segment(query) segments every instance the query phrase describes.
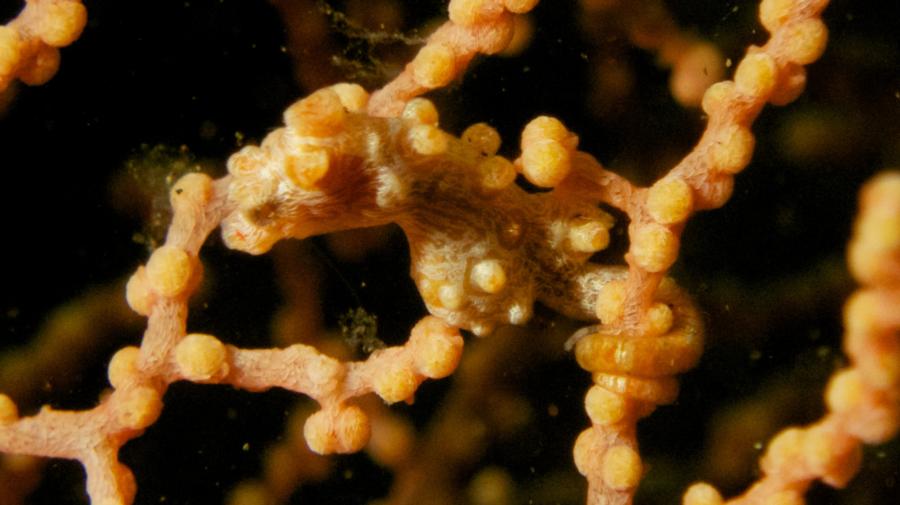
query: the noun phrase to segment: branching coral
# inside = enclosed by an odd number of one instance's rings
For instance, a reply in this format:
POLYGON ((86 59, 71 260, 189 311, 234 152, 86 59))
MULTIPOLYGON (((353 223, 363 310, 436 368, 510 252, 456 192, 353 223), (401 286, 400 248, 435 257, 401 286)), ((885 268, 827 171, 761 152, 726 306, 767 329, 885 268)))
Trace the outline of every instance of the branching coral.
MULTIPOLYGON (((474 123, 457 137, 438 126, 437 108, 419 95, 445 86, 462 75, 477 53, 496 54, 512 40, 516 16, 532 11, 537 1, 454 0, 449 3, 449 21, 435 31, 398 77, 371 95, 355 84, 338 84, 315 91, 283 112, 285 126, 270 132, 259 146, 245 146, 227 162, 229 175, 215 181, 202 174, 188 174, 173 185, 170 195, 174 216, 165 241, 135 273, 126 287, 129 305, 149 321, 139 347, 126 347, 114 355, 107 371, 113 390, 94 408, 74 412, 48 408, 19 419, 14 401, 3 395, 0 447, 9 452, 80 460, 88 472, 88 492, 94 503, 131 503, 135 493, 134 477, 118 458, 119 449, 158 420, 165 392, 175 381, 229 385, 255 392, 277 387, 309 395, 321 408, 304 420, 303 437, 313 451, 324 454, 357 452, 367 444, 372 428, 368 409, 354 398, 373 392, 389 403, 410 401, 424 378, 444 378, 455 369, 463 347, 458 327, 486 337, 499 326, 528 324, 538 302, 571 319, 597 323, 576 332, 569 341, 578 362, 594 379, 583 404, 593 426, 579 436, 574 449, 575 466, 588 478, 588 503, 630 503, 646 467, 637 452, 636 420, 677 398, 675 375, 692 367, 700 356, 702 322, 694 303, 666 275, 678 256, 686 221, 697 211, 718 207, 731 197, 734 176, 750 162, 756 139, 749 128, 767 102, 782 106, 795 100, 807 85, 804 66, 816 61, 825 49, 827 30, 820 17, 827 1, 762 1, 759 17, 771 37, 763 47, 752 46, 736 68, 733 80, 712 85, 702 97, 708 124, 696 148, 655 183, 643 188, 608 170, 579 147, 580 138, 555 117, 544 115, 530 121, 521 133, 520 153, 504 157, 499 132, 485 123, 474 123), (265 253, 282 239, 396 223, 408 239, 413 279, 430 315, 417 323, 407 344, 379 350, 360 362, 334 358, 315 346, 298 342, 281 349, 246 349, 188 329, 188 300, 204 278, 198 253, 208 234, 220 225, 226 246, 255 254, 265 253), (605 264, 589 260, 611 243, 616 217, 627 218, 628 248, 621 261, 605 264)), ((787 431, 776 439, 762 463, 767 476, 745 496, 748 502, 797 499, 813 477, 840 486, 855 472, 856 440, 883 442, 896 427, 896 343, 891 332, 896 248, 896 183, 890 176, 868 191, 851 265, 857 270, 879 270, 889 292, 883 299, 860 294, 847 324, 859 342, 847 348, 861 370, 836 377, 827 398, 834 415, 808 431, 787 431), (862 434, 846 413, 873 413, 877 435, 862 434), (873 340, 851 328, 874 325, 882 330, 873 340), (886 351, 873 358, 870 342, 886 351), (781 470, 797 464, 797 476, 781 470)), ((687 492, 687 504, 714 504, 722 500, 711 486, 696 485, 687 492)))

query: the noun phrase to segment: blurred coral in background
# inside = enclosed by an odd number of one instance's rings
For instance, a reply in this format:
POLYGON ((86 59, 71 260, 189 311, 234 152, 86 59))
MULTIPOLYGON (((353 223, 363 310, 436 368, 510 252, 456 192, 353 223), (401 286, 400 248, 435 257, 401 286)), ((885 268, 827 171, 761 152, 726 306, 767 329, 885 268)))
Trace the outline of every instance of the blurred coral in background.
MULTIPOLYGON (((125 303, 125 279, 162 243, 170 219, 169 192, 182 175, 199 171, 219 178, 230 155, 267 137, 290 104, 320 87, 348 80, 374 91, 394 78, 448 14, 444 0, 87 2, 87 24, 77 41, 78 1, 32 0, 27 7, 63 11, 74 21, 46 26, 17 21, 0 31, 0 49, 16 46, 29 60, 0 59, 0 142, 5 181, 0 187, 5 221, 0 388, 26 417, 46 404, 56 409, 88 409, 107 397, 107 366, 117 349, 140 344, 144 324, 125 303)), ((879 170, 900 166, 900 7, 894 2, 836 0, 821 15, 831 34, 824 55, 809 67, 805 92, 789 106, 765 108, 752 127, 756 146, 750 167, 736 176, 733 196, 722 208, 692 216, 681 236, 681 253, 670 274, 693 296, 706 328, 705 351, 697 367, 681 376, 680 397, 637 424, 644 472, 635 503, 677 503, 693 481, 706 480, 731 497, 759 478, 758 462, 770 438, 785 427, 813 422, 827 412, 823 394, 830 376, 847 365, 841 306, 855 288, 845 261, 860 188, 879 170)), ((363 454, 320 456, 307 449, 303 423, 318 409, 308 398, 277 389, 254 394, 227 386, 173 382, 158 420, 118 452, 137 480, 135 503, 225 503, 534 504, 583 503, 586 485, 572 461, 572 443, 587 425, 583 396, 592 383, 563 344, 582 325, 539 304, 526 327, 502 326, 485 339, 464 331, 467 346, 454 376, 423 383, 412 401, 388 406, 372 394, 357 403, 368 417, 372 436, 363 454)), ((516 36, 501 55, 475 58, 463 75, 427 95, 440 113, 440 128, 459 136, 473 123, 488 122, 504 141, 499 154, 516 159, 520 130, 539 114, 557 117, 608 170, 648 187, 693 149, 710 112, 697 107, 707 86, 733 73, 747 46, 767 40, 753 1, 622 2, 614 0, 546 0, 516 22, 516 36)), ((190 303, 189 332, 202 331, 243 349, 310 345, 341 361, 362 360, 381 346, 400 346, 428 311, 410 275, 409 245, 399 227, 388 225, 280 243, 266 256, 251 256, 226 249, 216 231, 200 255, 204 279, 190 303)), ((84 472, 76 461, 0 456, 0 504, 87 503, 84 472)), ((900 491, 900 444, 895 440, 865 448, 859 474, 843 491, 817 484, 806 494, 808 503, 894 503, 900 491)), ((619 263, 628 245, 625 213, 607 208, 616 220, 608 249, 596 254, 598 263, 619 263)), ((8 1, 0 11, 2 21, 16 18, 23 5, 8 1)), ((857 236, 896 225, 859 225, 857 236)), ((214 381, 218 368, 198 380, 214 381)))

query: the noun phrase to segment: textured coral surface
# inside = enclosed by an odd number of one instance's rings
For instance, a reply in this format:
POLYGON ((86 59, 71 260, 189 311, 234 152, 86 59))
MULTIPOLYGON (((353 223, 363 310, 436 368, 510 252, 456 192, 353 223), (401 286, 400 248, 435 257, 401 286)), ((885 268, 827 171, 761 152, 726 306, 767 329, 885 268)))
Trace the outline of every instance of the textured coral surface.
MULTIPOLYGON (((166 199, 165 179, 178 165, 224 174, 226 157, 248 143, 258 144, 281 121, 282 111, 298 97, 334 80, 359 80, 369 88, 382 84, 412 54, 407 46, 362 38, 333 17, 304 54, 291 47, 290 16, 266 3, 228 0, 201 2, 85 2, 90 20, 80 39, 62 52, 60 72, 44 86, 8 91, 0 131, 5 182, 0 186, 5 221, 2 304, 3 327, 0 389, 16 398, 24 415, 46 403, 59 408, 89 408, 106 386, 106 365, 115 349, 138 342, 142 324, 125 313, 120 279, 147 259, 148 244, 161 238, 149 224, 168 219, 149 210, 153 199, 166 199), (64 314, 60 335, 100 335, 97 340, 54 347, 49 357, 16 352, 51 322, 51 310, 95 287, 102 291, 64 314), (336 76, 321 83, 297 77, 305 59, 326 66, 317 75, 336 76)), ((900 165, 900 51, 897 47, 900 13, 892 2, 835 1, 823 15, 832 35, 823 59, 811 67, 806 94, 789 107, 767 109, 753 127, 758 146, 751 166, 737 178, 734 196, 724 208, 694 217, 686 229, 674 275, 696 298, 707 323, 706 352, 697 368, 683 377, 678 403, 660 409, 638 426, 646 473, 638 503, 675 503, 690 482, 708 479, 731 496, 754 478, 763 441, 783 426, 810 421, 823 413, 822 392, 827 376, 842 364, 840 304, 852 288, 843 260, 859 187, 877 169, 900 165)), ((544 1, 534 13, 532 43, 518 56, 478 59, 463 78, 431 96, 441 112, 441 127, 457 134, 481 120, 497 128, 504 141, 499 154, 515 157, 521 127, 538 114, 554 114, 581 137, 580 144, 612 170, 647 185, 688 152, 702 129, 702 111, 682 108, 670 98, 667 71, 656 65, 656 56, 632 47, 634 35, 596 31, 601 22, 580 10, 597 2, 544 1), (598 90, 618 91, 612 102, 598 90)), ((503 468, 516 484, 512 503, 583 503, 583 482, 571 462, 571 443, 587 422, 582 397, 591 381, 561 344, 579 326, 538 305, 528 331, 494 336, 509 342, 484 352, 493 360, 476 382, 464 367, 457 378, 423 385, 414 404, 392 407, 426 434, 475 382, 463 415, 478 447, 457 458, 447 452, 421 450, 419 466, 439 473, 442 457, 454 462, 460 499, 482 504, 474 490, 487 469, 503 468)), ((307 290, 321 298, 323 327, 333 330, 347 312, 360 306, 378 317, 378 338, 400 345, 426 310, 411 278, 408 246, 399 230, 388 227, 366 243, 366 235, 311 239, 311 250, 288 249, 261 258, 233 253, 214 238, 204 251, 206 282, 192 304, 190 325, 242 347, 271 347, 279 309, 307 290), (312 265, 291 288, 283 256, 301 256, 312 265)), ((262 474, 265 449, 281 438, 297 397, 279 390, 253 395, 223 386, 177 384, 169 390, 161 419, 120 453, 138 479, 137 503, 222 503, 234 484, 262 474)), ((678 25, 712 42, 733 62, 748 44, 763 42, 754 2, 668 1, 678 25)), ((364 503, 388 495, 396 484, 391 472, 365 455, 336 456, 328 479, 303 484, 290 497, 294 503, 364 503)), ((814 487, 809 503, 895 503, 900 452, 896 441, 866 451, 862 472, 846 491, 814 487)), ((28 503, 84 503, 84 474, 75 462, 53 461, 28 503)), ((414 39, 426 20, 445 17, 445 1, 420 1, 386 6, 383 19, 414 39)), ((625 228, 612 229, 612 249, 600 259, 622 257, 625 228)), ((331 2, 337 11, 352 13, 360 2, 331 2)), ((11 18, 21 6, 4 4, 0 15, 11 18)), ((489 342, 468 337, 467 347, 489 342)))

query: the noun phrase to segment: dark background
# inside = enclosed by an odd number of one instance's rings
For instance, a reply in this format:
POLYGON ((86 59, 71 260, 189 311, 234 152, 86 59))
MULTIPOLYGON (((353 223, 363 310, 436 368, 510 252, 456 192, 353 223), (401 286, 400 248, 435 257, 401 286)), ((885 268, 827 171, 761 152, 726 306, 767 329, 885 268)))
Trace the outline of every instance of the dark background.
MULTIPOLYGON (((26 344, 52 309, 92 286, 116 282, 144 260, 153 230, 146 227, 147 215, 121 191, 130 177, 147 184, 163 176, 140 163, 154 147, 220 174, 240 135, 252 142, 280 123, 282 109, 307 91, 296 82, 291 58, 285 51, 285 28, 276 10, 264 1, 226 0, 158 1, 85 1, 90 18, 82 38, 62 52, 62 70, 47 84, 34 88, 20 86, 0 123, 0 194, 3 258, 0 274, 0 351, 26 344)), ((781 423, 807 422, 821 414, 821 391, 828 374, 840 365, 840 303, 853 286, 842 265, 859 185, 879 169, 900 165, 900 6, 896 1, 834 1, 824 15, 833 37, 823 59, 810 68, 808 92, 788 108, 766 110, 753 127, 759 138, 753 163, 737 178, 735 194, 725 208, 693 218, 685 233, 681 258, 673 274, 697 296, 709 322, 708 349, 699 367, 685 376, 679 404, 661 409, 640 426, 642 451, 652 469, 639 495, 638 503, 678 503, 681 490, 693 480, 708 478, 707 437, 724 412, 735 405, 772 396, 781 423)), ((545 0, 535 12, 535 39, 519 57, 481 59, 453 86, 435 94, 446 130, 458 133, 471 122, 488 121, 502 132, 505 153, 512 156, 520 127, 538 113, 556 114, 582 137, 581 147, 638 182, 649 183, 687 152, 703 127, 701 111, 680 108, 668 95, 665 73, 652 57, 619 38, 583 32, 575 1, 545 0), (590 105, 591 67, 599 40, 620 47, 621 64, 632 70, 636 86, 614 106, 599 110, 590 105)), ((278 438, 292 395, 282 392, 252 395, 218 387, 175 385, 167 395, 163 418, 143 436, 124 447, 122 458, 138 475, 138 504, 220 503, 233 483, 258 474, 260 451, 242 451, 244 442, 257 449, 278 438)), ((528 444, 511 442, 491 449, 484 462, 512 468, 525 504, 530 482, 553 472, 571 472, 570 443, 586 423, 580 404, 589 379, 567 355, 532 372, 520 382, 538 414, 554 403, 560 416, 536 415, 528 444)), ((267 345, 268 322, 279 302, 269 258, 249 258, 225 250, 215 238, 204 256, 216 282, 191 326, 244 346, 267 345)), ((381 334, 402 336, 425 311, 409 280, 403 235, 393 234, 389 245, 358 264, 332 258, 326 273, 326 321, 331 323, 356 302, 379 316, 381 334)), ((763 41, 751 1, 668 2, 679 22, 719 45, 735 61, 749 43, 763 41)), ((900 451, 895 442, 867 451, 861 477, 844 493, 815 487, 810 503, 897 503, 900 451)), ((391 475, 362 456, 341 458, 335 480, 295 493, 296 503, 365 503, 388 492, 391 475), (347 467, 354 471, 351 482, 342 482, 347 467)), ((79 385, 58 388, 49 383, 27 412, 46 402, 58 407, 89 407, 104 386, 105 364, 115 347, 140 341, 137 331, 104 345, 110 350, 86 356, 79 385)), ((55 461, 30 503, 84 503, 83 478, 76 464, 55 461)), ((404 29, 411 34, 427 20, 442 15, 443 2, 418 0, 405 6, 404 29)), ((448 386, 426 385, 421 408, 405 409, 422 427, 448 386)), ((367 62, 356 41, 335 27, 335 46, 352 48, 335 56, 367 62)), ((1 1, 0 20, 13 17, 22 3, 1 1)), ((374 48, 400 61, 408 48, 374 48)))

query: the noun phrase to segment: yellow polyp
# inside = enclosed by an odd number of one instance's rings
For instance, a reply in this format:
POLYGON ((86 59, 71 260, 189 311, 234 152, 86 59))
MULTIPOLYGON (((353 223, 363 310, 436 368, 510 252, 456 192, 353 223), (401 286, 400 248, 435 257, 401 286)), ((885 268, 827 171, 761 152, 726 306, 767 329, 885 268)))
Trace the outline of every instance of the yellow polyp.
MULTIPOLYGON (((855 240, 871 251, 884 252, 888 253, 892 250, 900 249, 900 203, 893 209, 889 209, 885 212, 879 212, 875 211, 864 214, 864 218, 857 221, 855 240)), ((895 196, 900 202, 900 190, 895 196)))
POLYGON ((873 289, 860 289, 853 293, 845 303, 843 317, 845 331, 848 335, 845 341, 845 346, 850 355, 856 355, 870 347, 870 342, 883 326, 880 320, 882 308, 881 298, 878 291, 873 289))
POLYGON ((220 378, 227 375, 229 367, 226 361, 227 357, 227 350, 223 343, 211 335, 195 333, 186 336, 175 346, 175 361, 181 374, 190 381, 205 381, 220 378))
POLYGON ((361 112, 365 111, 369 98, 368 92, 360 85, 353 83, 339 83, 330 87, 332 88, 338 96, 343 106, 350 112, 361 112))
POLYGON ((592 422, 597 425, 611 425, 619 422, 625 417, 628 411, 628 404, 626 399, 620 395, 598 386, 594 385, 589 389, 584 401, 585 410, 592 422))
POLYGON ((506 285, 507 279, 505 271, 501 264, 498 260, 489 259, 480 261, 473 266, 469 276, 472 283, 483 291, 492 294, 500 293, 506 285))
POLYGON ((228 173, 234 176, 240 176, 252 174, 258 171, 264 166, 267 159, 267 155, 260 147, 253 145, 249 145, 242 148, 242 149, 228 158, 227 163, 227 167, 228 173))
POLYGON ((680 288, 675 280, 671 277, 664 277, 661 281, 657 289, 657 294, 661 297, 669 297, 669 298, 677 296, 677 293, 680 288))
POLYGON ((74 1, 64 1, 62 2, 46 2, 39 4, 42 11, 35 29, 37 35, 48 45, 56 47, 63 47, 69 45, 79 37, 87 21, 87 11, 82 3, 74 1))
POLYGON ((288 180, 297 187, 306 190, 316 189, 316 183, 322 179, 328 173, 330 166, 330 155, 326 148, 310 145, 301 145, 284 158, 284 173, 288 180))
POLYGON ((543 140, 528 144, 522 153, 522 173, 533 185, 548 188, 558 185, 569 173, 571 169, 571 156, 569 150, 559 142, 555 140, 543 140))
POLYGON ((802 494, 797 491, 788 489, 780 491, 765 497, 765 499, 762 503, 762 505, 805 505, 805 501, 802 494))
POLYGON ((506 47, 499 54, 500 56, 513 57, 522 54, 532 42, 534 38, 535 26, 534 20, 527 16, 516 16, 513 21, 513 35, 506 47))
POLYGON ((894 400, 887 398, 885 394, 870 392, 867 396, 866 401, 860 406, 861 410, 854 412, 852 416, 848 416, 848 433, 869 445, 877 445, 890 441, 897 433, 900 428, 900 409, 894 400))
POLYGON ((163 405, 159 392, 154 388, 146 386, 140 386, 133 389, 125 390, 120 400, 115 403, 116 420, 122 426, 128 429, 137 430, 146 428, 155 422, 161 413, 163 405))
POLYGON ((343 127, 347 112, 337 92, 331 88, 323 88, 296 102, 286 109, 284 113, 284 123, 300 136, 327 137, 338 133, 343 127))
POLYGON ((771 441, 764 455, 760 461, 760 467, 767 474, 780 474, 802 460, 803 448, 805 440, 805 431, 799 428, 788 428, 777 434, 771 441))
POLYGON ((137 490, 137 483, 134 475, 128 467, 121 463, 114 463, 110 469, 112 474, 116 482, 119 494, 122 500, 116 502, 116 505, 123 503, 133 503, 137 490))
POLYGON ((683 106, 695 107, 699 104, 707 88, 712 84, 722 78, 724 71, 724 56, 714 44, 703 42, 696 42, 689 45, 677 59, 670 75, 669 86, 672 96, 683 106))
POLYGON ((662 272, 669 268, 675 261, 678 255, 679 241, 677 236, 667 227, 659 224, 652 223, 638 227, 632 235, 630 253, 635 264, 648 272, 662 272))
POLYGON ((763 51, 745 56, 735 71, 734 80, 737 90, 744 94, 766 99, 771 95, 776 85, 778 76, 778 70, 774 59, 763 51))
POLYGON ((477 13, 481 6, 484 0, 451 0, 448 6, 448 17, 453 23, 465 25, 473 24, 479 21, 477 13))
POLYGON ((309 448, 314 452, 321 455, 333 454, 337 448, 336 439, 332 425, 332 416, 324 410, 320 410, 309 416, 305 421, 303 430, 304 438, 309 448))
POLYGON ((712 168, 716 171, 729 174, 735 174, 743 170, 750 162, 755 144, 755 138, 748 128, 737 125, 731 125, 718 132, 710 150, 712 168))
POLYGON ((877 279, 882 267, 883 263, 880 256, 877 251, 864 241, 854 240, 849 245, 847 258, 848 266, 855 279, 864 283, 872 283, 877 279))
POLYGON ((164 245, 153 252, 146 266, 146 273, 149 286, 157 293, 162 296, 171 298, 182 294, 188 286, 193 272, 192 260, 188 254, 183 250, 174 246, 164 245))
POLYGON ((0 425, 9 424, 17 421, 19 417, 18 413, 18 409, 15 403, 10 397, 4 394, 0 393, 0 425))
POLYGON ((245 481, 240 483, 229 492, 225 502, 228 505, 268 505, 277 501, 266 485, 261 482, 255 481, 245 481))
POLYGON ((857 472, 862 459, 860 444, 855 441, 847 441, 848 437, 843 433, 838 433, 821 424, 811 426, 807 433, 804 450, 805 463, 814 473, 821 476, 822 480, 832 486, 843 487, 857 472))
POLYGON ((673 224, 681 222, 688 218, 693 209, 693 189, 681 177, 673 176, 661 179, 650 187, 647 194, 647 209, 651 217, 656 221, 662 224, 673 224))
POLYGON ((893 345, 884 350, 871 352, 865 357, 865 361, 861 363, 866 383, 870 385, 870 387, 881 390, 894 390, 900 383, 900 350, 897 345, 893 345))
POLYGON ((759 18, 762 25, 771 33, 781 27, 790 16, 796 0, 762 0, 759 7, 759 18))
POLYGON ((444 307, 453 310, 458 309, 463 306, 464 298, 464 292, 460 286, 453 284, 443 284, 439 286, 437 291, 440 304, 444 307))
POLYGON ((835 446, 829 433, 822 429, 821 426, 813 426, 808 430, 805 439, 804 450, 804 461, 816 474, 825 475, 832 464, 836 456, 835 451, 835 446))
POLYGON ((16 69, 21 59, 21 53, 23 45, 21 38, 17 29, 8 26, 0 25, 0 83, 11 76, 16 69))
POLYGON ((418 385, 418 381, 415 374, 409 367, 402 363, 390 363, 384 368, 376 372, 372 384, 373 391, 387 403, 394 403, 406 400, 412 397, 418 385))
POLYGON ((826 404, 830 411, 837 413, 849 413, 857 410, 862 403, 865 392, 865 388, 859 371, 854 369, 850 369, 839 372, 831 378, 826 389, 825 398, 826 404))
POLYGON ((144 316, 148 316, 152 309, 153 304, 155 300, 155 296, 149 284, 145 266, 140 266, 134 274, 129 279, 126 285, 126 301, 130 308, 138 314, 144 316))
POLYGON ((30 62, 28 62, 19 69, 18 76, 21 81, 29 85, 34 86, 43 84, 47 82, 55 75, 59 68, 60 62, 60 51, 55 47, 47 45, 42 45, 32 57, 30 62))
POLYGON ((492 466, 479 471, 472 479, 468 486, 466 494, 470 505, 511 505, 516 502, 514 498, 517 494, 516 483, 507 471, 498 467, 492 466))
POLYGON ((514 13, 519 14, 531 11, 537 4, 539 0, 503 0, 504 5, 507 10, 514 13))
POLYGON ((569 247, 572 251, 583 253, 593 253, 604 249, 609 245, 610 237, 608 228, 603 222, 594 220, 573 224, 569 229, 567 238, 569 247))
POLYGON ((122 505, 123 500, 117 498, 113 498, 105 497, 98 500, 91 500, 92 505, 96 503, 96 505, 122 505))
POLYGON ((525 127, 522 132, 521 139, 521 148, 524 149, 529 145, 544 140, 554 140, 561 143, 570 136, 570 133, 563 123, 555 117, 549 116, 538 116, 530 121, 525 127))
POLYGON ((682 505, 722 505, 724 501, 721 495, 716 488, 709 484, 704 482, 698 482, 690 486, 683 495, 682 501, 682 505))
POLYGON ((437 125, 439 121, 439 114, 433 102, 425 98, 418 97, 409 101, 404 107, 402 114, 402 118, 413 121, 417 123, 424 124, 437 125))
POLYGON ((462 353, 463 345, 463 339, 456 330, 436 318, 428 318, 420 322, 413 330, 409 341, 414 348, 414 364, 417 371, 423 375, 433 379, 446 377, 452 373, 456 368, 462 353))
POLYGON ((213 194, 213 185, 212 180, 208 175, 194 172, 184 175, 177 181, 170 191, 170 201, 175 212, 184 212, 194 207, 207 204, 210 200, 213 194))
POLYGON ((455 55, 452 49, 441 44, 428 44, 421 49, 410 64, 415 81, 423 87, 431 89, 444 86, 452 81, 455 76, 456 70, 455 55))
POLYGON ((613 281, 603 286, 599 289, 595 307, 595 312, 597 316, 603 324, 609 324, 617 320, 622 316, 624 309, 624 303, 627 296, 626 285, 624 281, 613 281))
POLYGON ((701 107, 706 114, 712 115, 727 108, 728 104, 735 96, 736 90, 736 84, 732 81, 721 81, 710 86, 704 93, 701 103, 701 107))
POLYGON ((334 420, 334 427, 336 447, 336 452, 343 454, 353 453, 363 449, 368 442, 371 434, 371 428, 368 416, 358 406, 352 405, 340 410, 334 420))
POLYGON ((870 215, 873 211, 877 214, 885 214, 889 216, 896 216, 900 208, 898 208, 898 202, 900 202, 900 171, 893 170, 877 175, 868 183, 865 186, 862 193, 862 198, 863 206, 865 210, 863 215, 870 215))
POLYGON ((622 491, 634 488, 639 482, 643 472, 643 469, 640 457, 636 451, 630 447, 625 445, 618 445, 609 448, 603 457, 602 466, 602 479, 607 486, 613 489, 622 491))
POLYGON ((461 139, 483 154, 488 156, 496 154, 501 145, 501 139, 497 131, 486 123, 476 123, 467 128, 463 133, 461 139))
POLYGON ((806 69, 802 66, 794 64, 789 64, 782 68, 780 78, 780 82, 769 99, 769 103, 778 106, 784 106, 796 100, 804 91, 806 84, 806 69))
POLYGON ((593 460, 596 456, 593 451, 595 443, 596 433, 593 428, 588 428, 580 433, 575 442, 573 449, 573 458, 576 468, 580 474, 584 476, 588 475, 592 466, 593 460))
POLYGON ((109 383, 116 389, 127 386, 130 382, 140 377, 140 372, 138 366, 138 361, 140 353, 140 348, 133 346, 127 346, 119 350, 114 354, 109 363, 107 373, 109 383))
POLYGON ((443 154, 448 150, 448 139, 446 134, 438 128, 434 126, 425 124, 418 124, 409 129, 408 136, 408 141, 410 146, 416 153, 427 156, 443 154))
POLYGON ((801 65, 807 65, 817 61, 826 48, 828 37, 828 30, 824 23, 818 18, 811 18, 788 24, 782 28, 785 32, 783 36, 785 57, 791 62, 801 65))
POLYGON ((499 5, 495 5, 491 0, 451 0, 448 9, 449 18, 453 22, 461 25, 468 26, 484 22, 502 13, 502 9, 499 5), (489 7, 494 7, 491 9, 486 9, 489 7))
POLYGON ((654 303, 647 311, 643 318, 646 325, 647 336, 658 336, 667 333, 672 327, 674 319, 673 313, 670 307, 663 303, 654 303))
POLYGON ((502 190, 510 185, 515 179, 517 174, 514 166, 511 161, 501 156, 492 156, 480 162, 478 167, 482 176, 481 181, 481 187, 489 192, 502 190))

